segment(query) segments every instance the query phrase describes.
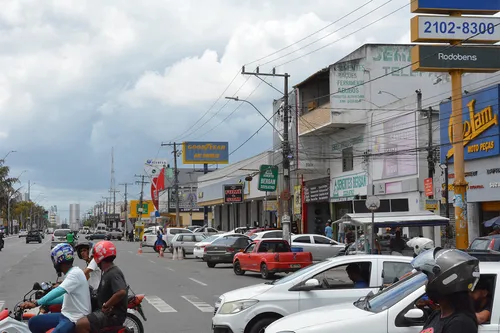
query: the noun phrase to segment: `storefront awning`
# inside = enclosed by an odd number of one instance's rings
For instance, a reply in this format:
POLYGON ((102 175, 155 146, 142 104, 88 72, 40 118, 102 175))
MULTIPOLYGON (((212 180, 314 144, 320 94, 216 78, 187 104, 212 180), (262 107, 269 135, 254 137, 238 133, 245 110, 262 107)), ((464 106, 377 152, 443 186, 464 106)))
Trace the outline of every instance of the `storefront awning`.
MULTIPOLYGON (((449 224, 449 219, 435 214, 428 211, 422 211, 420 212, 400 212, 378 213, 374 213, 374 221, 377 227, 412 227, 435 226, 445 226, 449 224)), ((372 221, 372 213, 359 213, 357 214, 353 213, 344 215, 341 219, 335 221, 334 223, 348 223, 359 226, 371 225, 372 221)))

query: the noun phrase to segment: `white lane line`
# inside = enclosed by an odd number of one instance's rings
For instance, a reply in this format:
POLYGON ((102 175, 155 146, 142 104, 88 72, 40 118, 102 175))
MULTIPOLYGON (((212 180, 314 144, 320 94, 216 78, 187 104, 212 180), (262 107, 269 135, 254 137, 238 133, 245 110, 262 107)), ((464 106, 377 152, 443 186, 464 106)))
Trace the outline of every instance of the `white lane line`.
POLYGON ((166 269, 171 271, 174 272, 175 270, 169 267, 165 267, 166 269))
POLYGON ((152 260, 150 260, 148 261, 154 264, 156 264, 156 262, 152 260))
POLYGON ((167 313, 178 312, 175 309, 166 303, 160 298, 156 296, 146 296, 145 299, 154 307, 160 312, 163 313, 167 313))
POLYGON ((197 297, 192 295, 189 295, 185 296, 180 296, 190 303, 200 310, 202 312, 208 312, 213 313, 214 309, 212 306, 202 301, 197 297))
POLYGON ((131 251, 127 251, 131 254, 133 254, 133 252, 131 251))
POLYGON ((189 278, 190 280, 201 285, 206 286, 208 285, 200 281, 193 278, 189 278))
POLYGON ((0 301, 0 310, 3 310, 3 308, 5 304, 5 302, 4 301, 0 301))

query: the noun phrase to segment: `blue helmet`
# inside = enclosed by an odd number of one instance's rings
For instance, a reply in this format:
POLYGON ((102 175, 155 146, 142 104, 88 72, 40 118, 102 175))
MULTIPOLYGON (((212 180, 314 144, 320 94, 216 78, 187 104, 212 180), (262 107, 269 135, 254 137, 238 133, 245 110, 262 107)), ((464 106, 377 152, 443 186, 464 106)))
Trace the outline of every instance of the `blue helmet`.
POLYGON ((61 272, 60 267, 60 265, 64 263, 71 264, 73 263, 74 259, 74 252, 73 248, 70 244, 64 243, 62 243, 57 245, 52 249, 51 254, 51 259, 56 270, 59 274, 61 272))

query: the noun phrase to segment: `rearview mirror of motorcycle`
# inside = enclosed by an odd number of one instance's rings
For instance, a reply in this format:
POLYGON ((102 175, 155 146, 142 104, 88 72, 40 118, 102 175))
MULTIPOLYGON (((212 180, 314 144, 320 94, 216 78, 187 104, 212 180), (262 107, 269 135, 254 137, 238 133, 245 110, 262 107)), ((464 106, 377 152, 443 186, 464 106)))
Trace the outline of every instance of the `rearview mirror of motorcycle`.
POLYGON ((42 290, 42 289, 41 285, 37 282, 35 282, 33 286, 32 290, 42 290))

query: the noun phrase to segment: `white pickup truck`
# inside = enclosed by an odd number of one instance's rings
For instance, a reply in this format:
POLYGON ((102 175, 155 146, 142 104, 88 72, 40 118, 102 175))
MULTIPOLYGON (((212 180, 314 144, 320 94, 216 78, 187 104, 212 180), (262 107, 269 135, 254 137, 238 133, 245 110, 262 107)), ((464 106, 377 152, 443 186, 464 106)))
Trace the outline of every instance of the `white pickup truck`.
POLYGON ((412 257, 381 255, 357 255, 355 256, 338 256, 309 266, 278 280, 235 290, 221 295, 215 305, 215 312, 212 323, 214 333, 236 332, 255 333, 262 332, 264 328, 276 320, 294 313, 323 306, 354 301, 370 293, 379 291, 381 286, 391 284, 413 269, 410 264, 412 257), (356 265, 360 268, 361 277, 366 286, 355 285, 345 270, 350 265, 356 265))
MULTIPOLYGON (((418 308, 415 304, 424 296, 427 279, 423 273, 414 273, 395 284, 377 294, 368 296, 355 302, 327 306, 294 314, 276 321, 265 329, 265 333, 329 333, 334 332, 353 333, 357 332, 384 333, 420 333, 429 313, 427 310, 418 308)), ((489 291, 493 298, 493 304, 490 322, 485 323, 479 326, 479 332, 500 332, 500 289, 495 288, 500 272, 500 266, 498 262, 480 262, 481 279, 487 279, 494 290, 489 291)))

